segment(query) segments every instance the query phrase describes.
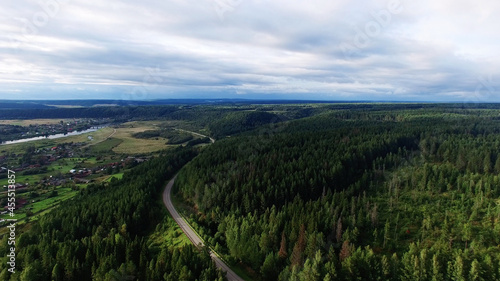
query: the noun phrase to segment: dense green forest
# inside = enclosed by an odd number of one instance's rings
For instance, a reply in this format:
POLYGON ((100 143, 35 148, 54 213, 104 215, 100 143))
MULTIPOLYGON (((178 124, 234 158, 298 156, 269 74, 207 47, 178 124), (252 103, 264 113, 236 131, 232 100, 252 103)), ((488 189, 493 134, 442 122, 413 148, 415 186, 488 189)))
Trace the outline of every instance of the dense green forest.
POLYGON ((90 186, 73 199, 65 202, 37 221, 33 222, 20 235, 16 242, 16 274, 8 273, 6 268, 7 242, 7 235, 0 242, 0 255, 3 266, 0 275, 0 280, 30 280, 34 281, 55 280, 183 280, 226 280, 222 273, 216 269, 206 250, 198 251, 192 245, 181 247, 154 247, 146 236, 163 220, 165 213, 163 205, 158 200, 167 179, 171 178, 181 167, 196 155, 196 151, 191 148, 179 148, 170 150, 124 174, 123 180, 114 180, 109 183, 90 186))
POLYGON ((417 107, 414 109, 392 110, 388 108, 376 110, 363 108, 353 109, 320 110, 312 117, 263 126, 255 130, 216 142, 183 168, 175 184, 175 191, 192 209, 190 216, 210 244, 235 264, 243 264, 256 279, 271 280, 500 280, 500 177, 500 111, 491 109, 463 109, 455 107, 417 107))
POLYGON ((166 129, 164 130, 148 130, 143 132, 135 133, 133 136, 137 138, 149 139, 150 138, 159 138, 159 137, 163 138, 168 139, 168 144, 181 144, 185 142, 187 142, 193 139, 193 138, 192 134, 183 132, 181 131, 176 131, 172 129, 166 129))
MULTIPOLYGON (((16 275, 6 271, 7 236, 0 240, 0 280, 226 280, 210 259, 207 249, 198 250, 193 246, 163 244, 151 238, 171 231, 173 222, 169 220, 159 197, 166 181, 180 170, 174 189, 179 206, 206 242, 229 262, 257 280, 500 280, 500 106, 496 104, 276 104, 182 105, 74 108, 17 110, 22 118, 79 117, 110 117, 119 122, 127 120, 184 120, 182 129, 197 131, 218 139, 214 144, 193 148, 197 144, 211 142, 208 138, 190 140, 185 147, 173 148, 125 172, 122 179, 89 186, 73 199, 62 203, 38 220, 25 224, 16 241, 16 275)), ((167 130, 139 132, 135 137, 150 138, 163 137, 184 142, 192 136, 176 133, 177 139, 167 130)), ((0 118, 10 116, 7 111, 0 111, 0 118)))

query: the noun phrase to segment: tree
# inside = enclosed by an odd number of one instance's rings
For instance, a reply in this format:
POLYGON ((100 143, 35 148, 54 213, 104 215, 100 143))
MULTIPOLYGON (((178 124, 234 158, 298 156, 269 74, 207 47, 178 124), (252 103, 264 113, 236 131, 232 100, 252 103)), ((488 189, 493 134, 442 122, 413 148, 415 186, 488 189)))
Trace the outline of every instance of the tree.
POLYGON ((300 274, 300 280, 303 281, 320 281, 321 273, 320 264, 321 266, 321 254, 319 250, 318 250, 315 255, 316 256, 312 259, 307 259, 304 265, 304 267, 300 274))
POLYGON ((21 273, 20 278, 21 281, 29 281, 40 280, 44 277, 42 277, 43 272, 41 267, 39 261, 36 261, 31 264, 27 266, 24 269, 21 273))
POLYGON ((472 237, 472 228, 470 223, 468 222, 463 224, 462 233, 463 240, 465 243, 465 247, 466 249, 468 245, 468 241, 470 241, 472 237))
POLYGON ((457 253, 455 259, 453 263, 453 265, 449 271, 450 276, 452 280, 457 281, 466 281, 464 269, 464 262, 462 257, 460 253, 457 253))
POLYGON ((471 264, 471 267, 469 275, 469 280, 474 281, 483 281, 484 279, 482 278, 483 272, 483 271, 480 264, 477 259, 474 259, 471 264))
POLYGON ((340 261, 343 261, 348 258, 352 254, 354 250, 354 246, 350 244, 348 240, 345 240, 342 245, 342 246, 341 250, 339 254, 340 261))
POLYGON ((341 240, 343 231, 342 227, 343 227, 342 225, 342 221, 341 217, 339 217, 336 228, 336 238, 337 242, 340 242, 341 240))
POLYGON ((484 173, 490 173, 491 171, 492 166, 491 159, 491 155, 488 151, 485 155, 483 163, 483 169, 484 173))
POLYGON ((434 254, 432 260, 432 281, 443 281, 444 279, 441 266, 438 255, 436 254, 434 254))
POLYGON ((383 248, 386 248, 387 243, 389 239, 390 231, 390 227, 389 220, 386 220, 386 222, 384 228, 384 235, 383 248))
POLYGON ((303 262, 303 256, 306 245, 305 225, 301 224, 300 228, 298 241, 296 243, 293 249, 291 259, 291 266, 294 267, 298 266, 302 266, 303 262))
POLYGON ((278 271, 276 271, 276 268, 278 268, 278 259, 277 255, 272 252, 267 255, 261 268, 261 272, 264 279, 265 280, 273 281, 277 280, 278 275, 278 271))
POLYGON ((51 277, 53 281, 62 281, 64 275, 63 270, 60 265, 59 263, 56 263, 53 268, 51 277))
POLYGON ((285 238, 285 235, 283 231, 282 234, 280 245, 280 248, 278 254, 279 258, 284 259, 287 257, 286 236, 285 238))
POLYGON ((494 169, 496 173, 496 174, 500 174, 500 155, 497 155, 497 158, 495 164, 494 169))

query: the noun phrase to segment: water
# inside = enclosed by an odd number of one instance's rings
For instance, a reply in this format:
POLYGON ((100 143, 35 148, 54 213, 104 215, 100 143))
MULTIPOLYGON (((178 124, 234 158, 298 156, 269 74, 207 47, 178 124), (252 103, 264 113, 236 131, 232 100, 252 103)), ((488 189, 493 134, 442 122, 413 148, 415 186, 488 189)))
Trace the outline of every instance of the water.
POLYGON ((75 131, 67 133, 62 133, 50 135, 46 137, 47 136, 43 136, 28 138, 20 139, 9 141, 5 141, 0 144, 1 145, 3 145, 21 143, 39 140, 48 139, 54 139, 78 135, 82 134, 96 131, 102 128, 107 127, 105 126, 102 126, 98 127, 93 127, 89 129, 81 131, 75 131))

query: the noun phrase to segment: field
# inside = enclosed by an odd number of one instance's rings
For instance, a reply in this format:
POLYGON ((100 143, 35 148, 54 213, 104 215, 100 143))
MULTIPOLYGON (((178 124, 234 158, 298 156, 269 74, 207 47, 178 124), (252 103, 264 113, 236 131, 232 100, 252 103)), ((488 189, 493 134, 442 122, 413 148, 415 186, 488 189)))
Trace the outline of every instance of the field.
MULTIPOLYGON (((41 191, 36 191, 41 193, 37 198, 32 198, 28 195, 32 192, 27 192, 20 196, 16 196, 18 201, 20 197, 25 199, 29 202, 22 208, 14 211, 15 215, 14 217, 10 217, 6 214, 0 216, 0 218, 6 219, 9 218, 18 219, 18 224, 22 224, 26 222, 39 219, 43 215, 59 204, 59 203, 69 199, 77 195, 78 191, 67 187, 58 187, 53 190, 57 191, 57 195, 52 197, 48 196, 52 191, 47 190, 41 191)), ((3 234, 7 229, 3 227, 0 230, 0 234, 3 234)), ((85 185, 76 185, 80 188, 85 188, 85 185)))
MULTIPOLYGON (((134 121, 121 124, 118 128, 108 127, 92 132, 79 135, 66 137, 57 139, 44 139, 31 142, 15 144, 4 145, 0 147, 0 152, 4 153, 8 151, 16 153, 20 153, 24 151, 27 146, 34 145, 38 148, 51 147, 58 144, 72 142, 76 143, 81 142, 86 143, 86 146, 90 147, 95 145, 96 147, 91 149, 95 152, 101 152, 106 150, 121 154, 145 154, 165 149, 173 146, 165 144, 169 140, 165 138, 145 139, 140 139, 133 137, 133 134, 150 130, 157 130, 163 127, 183 127, 182 122, 174 121, 134 121)), ((31 123, 43 124, 44 121, 58 123, 60 119, 38 119, 34 120, 4 120, 0 122, 19 122, 19 125, 25 126, 31 123)))
POLYGON ((115 138, 112 137, 103 141, 102 142, 91 145, 90 148, 91 153, 101 154, 102 153, 108 153, 114 148, 119 145, 123 142, 123 140, 115 138))
MULTIPOLYGON (((135 138, 132 134, 143 132, 149 130, 157 130, 162 128, 160 127, 174 127, 181 124, 180 122, 150 121, 136 121, 124 123, 116 130, 116 134, 112 137, 122 140, 122 143, 112 149, 113 151, 119 154, 140 154, 151 153, 171 147, 174 147, 178 145, 166 145, 168 139, 160 137, 156 138, 144 139, 135 138)), ((195 138, 199 136, 194 135, 195 138)))
POLYGON ((61 121, 67 122, 69 120, 65 119, 30 119, 28 120, 0 120, 0 124, 5 125, 9 125, 26 126, 33 125, 52 124, 57 124, 61 121))
MULTIPOLYGON (((1 154, 13 154, 21 155, 25 154, 28 148, 34 146, 36 150, 47 149, 40 154, 53 153, 50 149, 61 144, 76 143, 84 143, 83 147, 71 145, 68 151, 74 153, 74 157, 64 157, 48 164, 45 171, 34 174, 24 175, 25 171, 16 173, 16 182, 28 187, 17 190, 16 195, 17 200, 26 199, 26 205, 15 211, 15 217, 21 224, 30 220, 35 220, 55 207, 60 203, 75 196, 80 188, 85 188, 88 184, 74 184, 70 178, 69 171, 73 169, 91 169, 97 166, 104 166, 110 163, 119 162, 126 155, 154 153, 177 145, 167 145, 168 139, 164 138, 138 139, 133 134, 150 130, 157 130, 168 127, 182 127, 182 123, 175 121, 135 121, 122 124, 117 127, 107 127, 93 132, 56 139, 46 139, 24 143, 5 145, 0 148, 1 154), (53 179, 63 181, 56 186, 46 184, 53 179)), ((183 245, 189 242, 178 230, 171 232, 158 232, 151 237, 154 245, 183 245)), ((85 179, 95 182, 109 182, 123 178, 123 171, 112 169, 111 174, 107 171, 90 175, 85 179)), ((61 119, 38 119, 34 120, 5 120, 0 122, 6 124, 13 124, 25 126, 32 124, 46 124, 59 123, 61 119)), ((20 158, 15 158, 4 164, 10 167, 15 166, 20 158)), ((0 193, 0 200, 6 200, 6 188, 1 188, 0 193)), ((0 187, 7 186, 7 178, 0 179, 0 187)), ((172 222, 165 221, 165 227, 169 229, 172 222)), ((0 218, 7 218, 5 214, 0 218)), ((0 232, 6 231, 3 227, 0 232)))
POLYGON ((158 128, 153 121, 143 122, 145 121, 139 122, 136 121, 132 122, 128 122, 123 124, 118 128, 114 137, 121 140, 123 142, 113 149, 114 152, 121 154, 141 154, 153 152, 167 148, 169 146, 165 144, 167 140, 162 138, 154 139, 140 139, 133 137, 134 132, 135 133, 143 132, 147 130, 159 129, 158 128))

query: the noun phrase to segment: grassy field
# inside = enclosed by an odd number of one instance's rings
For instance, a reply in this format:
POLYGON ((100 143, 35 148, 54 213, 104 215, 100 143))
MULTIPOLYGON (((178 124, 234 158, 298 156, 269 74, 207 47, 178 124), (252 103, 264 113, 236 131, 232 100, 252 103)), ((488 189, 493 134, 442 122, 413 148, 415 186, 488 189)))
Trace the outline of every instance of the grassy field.
POLYGON ((119 180, 123 178, 123 174, 125 173, 121 172, 123 173, 118 173, 110 176, 104 181, 108 182, 110 181, 114 178, 117 178, 115 179, 119 180))
POLYGON ((112 137, 122 140, 122 143, 113 149, 114 152, 122 154, 142 154, 149 153, 164 149, 170 147, 169 145, 166 145, 167 140, 163 138, 153 139, 140 139, 133 137, 133 134, 150 130, 159 129, 158 124, 161 124, 157 121, 136 121, 132 122, 128 122, 123 124, 117 129, 116 134, 112 137))
POLYGON ((79 192, 66 187, 57 187, 56 190, 58 194, 56 196, 49 198, 46 196, 52 191, 46 191, 46 193, 42 194, 38 197, 34 198, 29 198, 29 193, 25 193, 21 196, 17 196, 16 198, 25 198, 28 202, 23 208, 14 211, 16 215, 13 217, 9 217, 6 215, 2 215, 1 218, 11 218, 18 219, 20 223, 24 222, 27 216, 27 211, 30 210, 33 214, 33 216, 40 215, 40 213, 50 209, 56 206, 61 202, 71 198, 75 196, 79 192))
POLYGON ((187 245, 191 243, 189 239, 185 236, 180 228, 170 216, 165 215, 163 222, 158 224, 155 230, 149 237, 149 246, 152 247, 172 247, 170 246, 181 247, 187 245))
POLYGON ((100 142, 95 144, 90 147, 90 149, 91 153, 100 154, 104 153, 108 153, 114 148, 121 144, 123 141, 122 139, 118 139, 118 138, 113 137, 100 142))
MULTIPOLYGON (((165 144, 168 140, 164 138, 150 139, 140 139, 133 137, 133 134, 150 130, 156 130, 167 127, 174 128, 182 125, 182 121, 163 121, 155 120, 153 121, 136 121, 124 123, 117 128, 106 127, 96 131, 79 135, 66 137, 55 139, 46 139, 23 143, 4 145, 0 146, 0 152, 4 153, 8 151, 16 153, 21 153, 25 151, 28 146, 34 145, 39 148, 56 146, 58 144, 72 142, 76 143, 81 142, 86 143, 86 147, 96 146, 94 151, 103 151, 108 149, 120 154, 145 154, 165 149, 173 146, 165 144), (93 140, 88 140, 90 135, 93 140)), ((33 122, 33 124, 49 124, 52 122, 58 123, 61 119, 36 119, 34 120, 0 120, 0 123, 5 122, 17 122, 21 125, 25 126, 33 122)))

